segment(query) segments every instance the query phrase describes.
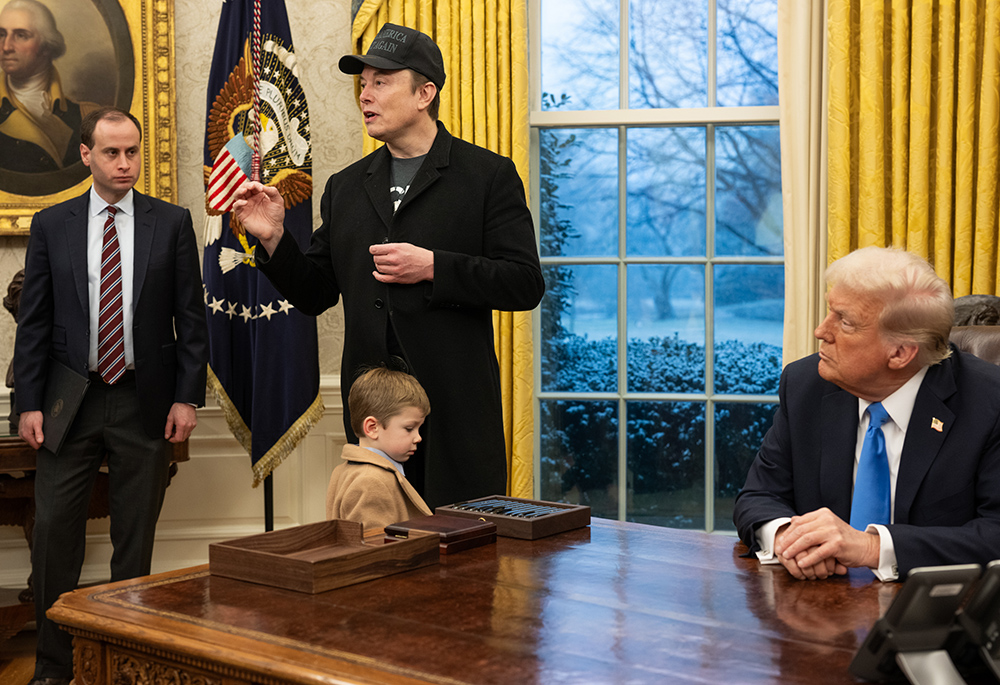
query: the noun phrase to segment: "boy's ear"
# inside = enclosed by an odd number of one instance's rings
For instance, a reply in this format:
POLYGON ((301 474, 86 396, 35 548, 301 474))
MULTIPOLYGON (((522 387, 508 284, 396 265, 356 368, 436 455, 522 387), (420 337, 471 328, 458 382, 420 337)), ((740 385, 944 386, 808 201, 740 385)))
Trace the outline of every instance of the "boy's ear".
POLYGON ((378 437, 379 422, 374 416, 368 416, 363 420, 362 427, 365 437, 371 439, 377 439, 378 437))

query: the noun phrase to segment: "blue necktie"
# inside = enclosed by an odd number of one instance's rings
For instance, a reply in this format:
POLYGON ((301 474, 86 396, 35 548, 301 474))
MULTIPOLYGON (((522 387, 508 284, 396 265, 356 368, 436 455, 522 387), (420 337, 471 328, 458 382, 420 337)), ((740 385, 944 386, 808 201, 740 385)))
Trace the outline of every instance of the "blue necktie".
POLYGON ((881 426, 890 418, 879 401, 870 405, 867 410, 870 420, 863 442, 855 482, 851 513, 850 525, 857 530, 865 530, 868 524, 889 524, 891 503, 890 476, 884 435, 881 426))

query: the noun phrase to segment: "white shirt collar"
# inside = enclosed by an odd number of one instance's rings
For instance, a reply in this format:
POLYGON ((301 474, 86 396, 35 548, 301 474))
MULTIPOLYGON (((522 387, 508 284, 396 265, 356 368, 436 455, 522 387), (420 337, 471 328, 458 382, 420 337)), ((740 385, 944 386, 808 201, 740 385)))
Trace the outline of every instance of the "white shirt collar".
MULTIPOLYGON (((92 185, 89 194, 89 212, 91 216, 96 216, 104 211, 110 204, 101 197, 92 185)), ((131 216, 134 214, 134 194, 133 189, 129 189, 125 196, 115 204, 119 211, 131 216)))
MULTIPOLYGON (((930 366, 924 366, 902 386, 881 402, 893 423, 905 432, 908 425, 919 390, 930 366)), ((859 421, 863 420, 864 414, 872 403, 859 398, 859 421)))

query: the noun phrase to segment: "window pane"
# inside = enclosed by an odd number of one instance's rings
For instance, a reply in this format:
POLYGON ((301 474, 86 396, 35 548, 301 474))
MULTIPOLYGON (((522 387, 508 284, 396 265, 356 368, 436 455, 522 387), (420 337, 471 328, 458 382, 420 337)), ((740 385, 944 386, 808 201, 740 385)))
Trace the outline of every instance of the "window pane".
POLYGON ((541 205, 539 213, 541 256, 613 256, 618 254, 618 177, 617 131, 613 129, 542 129, 539 134, 540 156, 539 173, 541 205))
POLYGON ((619 0, 541 0, 541 83, 543 94, 542 109, 591 110, 617 109, 619 101, 619 0))
POLYGON ((595 265, 575 266, 544 265, 543 272, 547 287, 543 298, 541 316, 542 338, 541 348, 542 390, 546 392, 613 392, 617 390, 617 291, 616 267, 595 265))
POLYGON ((783 323, 784 270, 782 265, 718 265, 715 269, 714 291, 715 353, 715 392, 729 394, 777 394, 781 366, 783 323))
POLYGON ((628 128, 627 159, 627 250, 629 256, 685 256, 705 254, 706 212, 706 194, 705 127, 677 128, 628 128))
POLYGON ((735 531, 732 516, 735 497, 744 484, 748 470, 771 424, 777 405, 772 403, 720 403, 715 405, 715 529, 735 531))
POLYGON ((704 0, 697 1, 629 0, 629 107, 639 109, 656 108, 707 107, 708 3, 704 0))
POLYGON ((634 392, 704 392, 705 358, 704 351, 705 335, 704 267, 691 265, 630 265, 628 269, 628 308, 627 321, 628 389, 634 392))
POLYGON ((777 0, 717 0, 717 105, 722 106, 757 106, 778 104, 777 69, 777 0))
POLYGON ((726 126, 716 128, 716 203, 715 250, 717 255, 742 255, 746 256, 779 255, 783 253, 782 232, 783 228, 781 192, 779 131, 777 126, 726 126))
POLYGON ((540 404, 540 498, 549 501, 563 501, 591 506, 594 517, 618 519, 617 485, 618 481, 617 433, 618 429, 617 401, 562 401, 542 400, 540 404))
POLYGON ((629 402, 627 406, 628 416, 627 465, 630 491, 632 495, 627 508, 626 520, 680 528, 704 528, 704 483, 705 465, 704 442, 704 404, 691 402, 629 402))

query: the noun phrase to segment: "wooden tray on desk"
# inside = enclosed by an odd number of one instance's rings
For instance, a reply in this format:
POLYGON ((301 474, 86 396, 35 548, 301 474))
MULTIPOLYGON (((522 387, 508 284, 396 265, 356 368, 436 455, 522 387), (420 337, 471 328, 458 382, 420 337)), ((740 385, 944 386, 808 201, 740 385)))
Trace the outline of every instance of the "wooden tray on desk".
POLYGON ((415 532, 408 539, 386 544, 383 537, 365 539, 362 524, 343 520, 330 520, 246 537, 209 545, 209 574, 312 594, 318 593, 430 565, 439 562, 438 534, 415 532))
POLYGON ((497 527, 497 535, 531 540, 590 525, 591 509, 587 506, 502 496, 490 496, 444 506, 436 507, 435 514, 478 519, 495 523, 497 527))

